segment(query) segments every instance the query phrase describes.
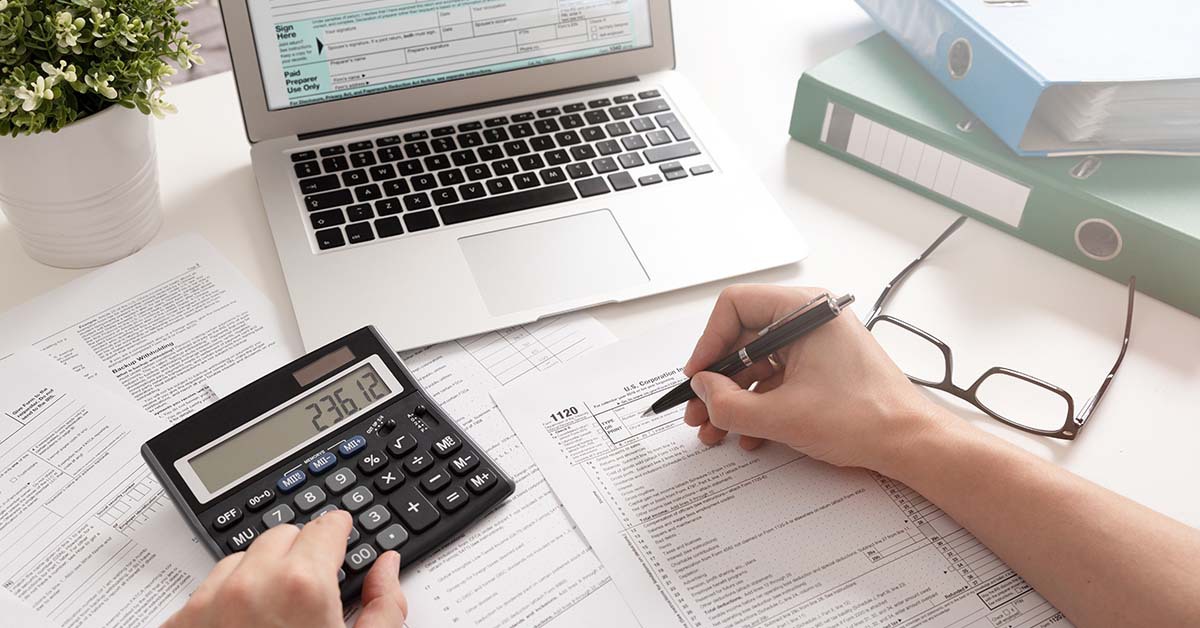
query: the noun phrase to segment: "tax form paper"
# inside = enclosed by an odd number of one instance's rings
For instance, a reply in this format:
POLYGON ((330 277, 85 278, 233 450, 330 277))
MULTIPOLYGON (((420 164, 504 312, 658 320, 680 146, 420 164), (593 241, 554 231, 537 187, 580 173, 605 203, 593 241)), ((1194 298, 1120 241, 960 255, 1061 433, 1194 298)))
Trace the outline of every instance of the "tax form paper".
POLYGON ((707 448, 682 421, 683 406, 655 417, 641 417, 652 401, 684 379, 681 368, 703 326, 700 321, 667 327, 641 337, 600 348, 561 367, 494 392, 493 397, 644 626, 718 627, 729 626, 909 626, 972 628, 1065 626, 1069 622, 1032 588, 955 521, 905 485, 865 470, 833 467, 775 443, 747 453, 733 442, 707 448))

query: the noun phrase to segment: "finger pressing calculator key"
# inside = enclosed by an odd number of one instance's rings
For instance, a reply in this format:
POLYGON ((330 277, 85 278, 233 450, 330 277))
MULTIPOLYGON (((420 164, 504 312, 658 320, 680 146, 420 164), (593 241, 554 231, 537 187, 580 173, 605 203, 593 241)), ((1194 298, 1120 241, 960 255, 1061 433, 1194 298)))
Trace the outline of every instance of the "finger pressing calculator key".
POLYGON ((420 560, 494 508, 514 491, 514 483, 424 392, 373 328, 367 327, 326 346, 262 378, 169 428, 143 445, 143 455, 185 517, 217 557, 248 549, 266 530, 283 525, 300 525, 340 508, 354 515, 344 563, 337 575, 344 600, 358 596, 366 573, 381 553, 399 548, 406 566, 420 560))

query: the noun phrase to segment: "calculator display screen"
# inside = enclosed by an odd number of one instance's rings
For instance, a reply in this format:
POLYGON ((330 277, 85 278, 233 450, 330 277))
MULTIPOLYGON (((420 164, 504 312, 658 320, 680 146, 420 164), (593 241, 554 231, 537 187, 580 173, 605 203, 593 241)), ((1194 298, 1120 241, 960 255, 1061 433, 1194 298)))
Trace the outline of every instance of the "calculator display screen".
POLYGON ((187 463, 209 492, 215 494, 252 471, 369 407, 393 391, 370 363, 365 363, 253 424, 235 435, 191 458, 187 463))

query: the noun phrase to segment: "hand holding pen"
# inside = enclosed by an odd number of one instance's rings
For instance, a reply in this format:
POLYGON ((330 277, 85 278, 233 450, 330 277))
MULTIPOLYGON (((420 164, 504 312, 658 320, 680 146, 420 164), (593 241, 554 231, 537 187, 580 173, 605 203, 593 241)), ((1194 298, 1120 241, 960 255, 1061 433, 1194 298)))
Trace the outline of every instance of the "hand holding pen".
POLYGON ((741 448, 753 449, 770 439, 832 464, 870 468, 886 474, 899 471, 891 466, 906 457, 900 454, 918 434, 942 428, 948 414, 913 385, 891 360, 853 312, 845 312, 777 353, 778 369, 765 359, 731 378, 702 370, 757 338, 762 328, 826 292, 811 288, 739 284, 723 291, 684 371, 692 380, 700 399, 688 402, 683 422, 698 429, 700 441, 715 446, 730 432, 739 436, 741 448))
MULTIPOLYGON (((774 354, 788 346, 800 338, 837 317, 840 312, 854 301, 852 294, 834 298, 830 293, 822 293, 800 306, 786 313, 758 331, 757 336, 720 360, 707 366, 703 370, 717 373, 731 378, 760 364, 766 363, 779 367, 774 354)), ((643 416, 656 414, 696 398, 690 377, 653 403, 643 416)))

